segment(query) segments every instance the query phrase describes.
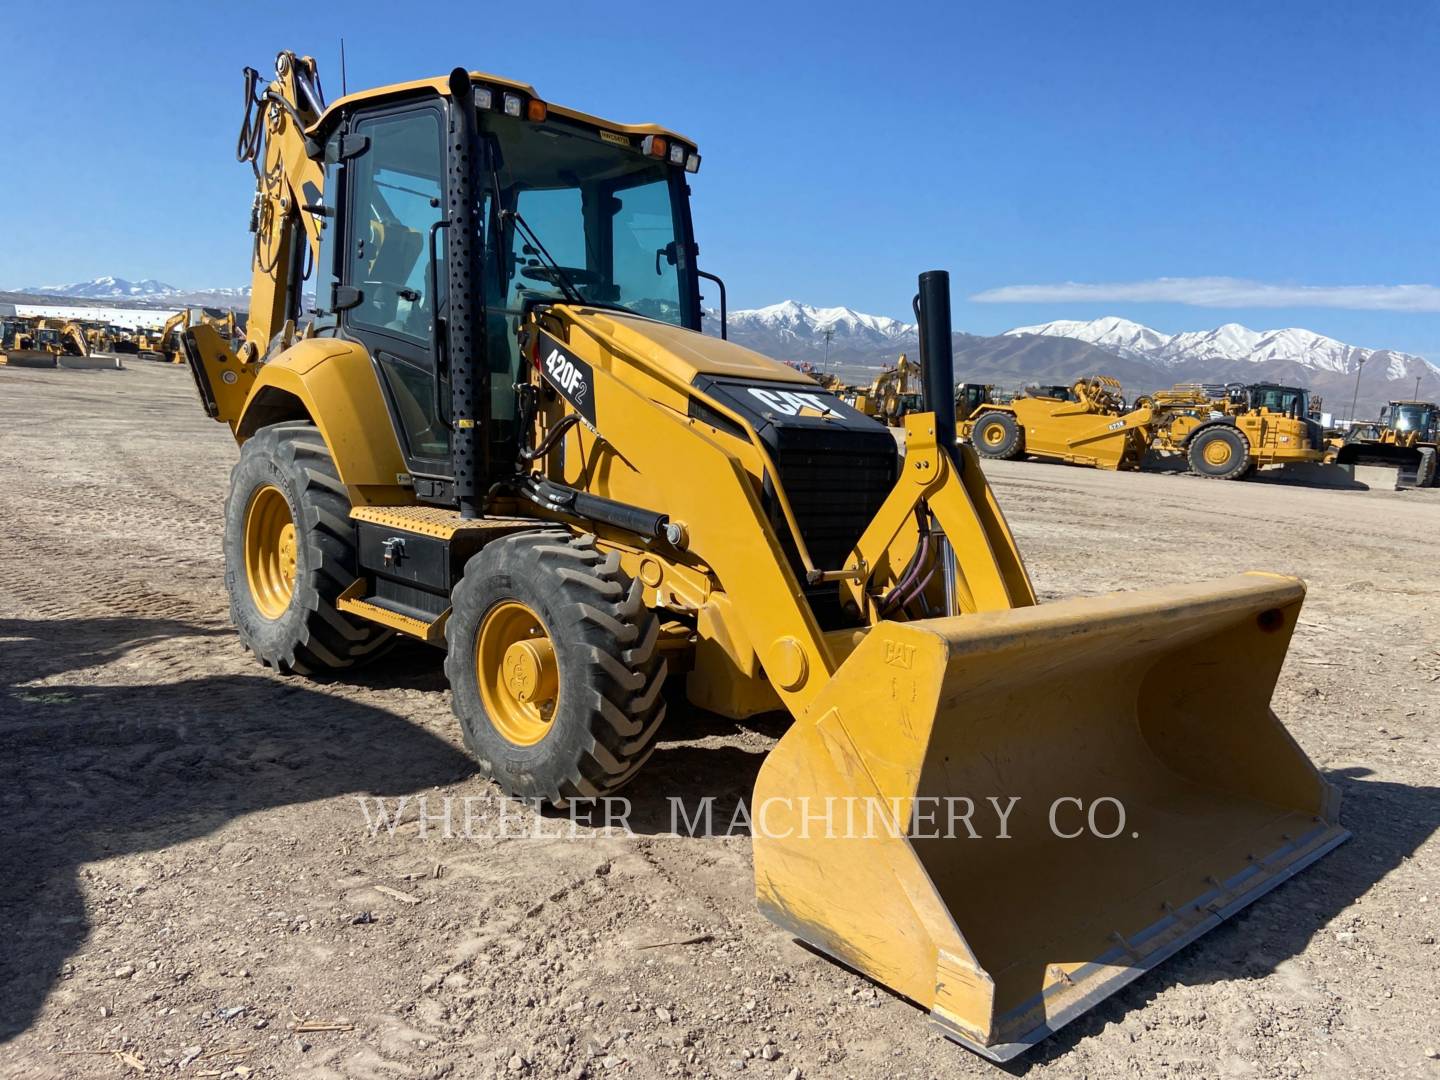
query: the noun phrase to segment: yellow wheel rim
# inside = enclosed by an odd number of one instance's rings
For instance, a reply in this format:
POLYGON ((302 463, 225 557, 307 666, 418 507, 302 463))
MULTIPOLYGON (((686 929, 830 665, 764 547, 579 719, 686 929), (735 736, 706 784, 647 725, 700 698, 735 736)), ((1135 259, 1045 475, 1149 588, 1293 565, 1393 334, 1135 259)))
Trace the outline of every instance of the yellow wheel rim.
POLYGON ((485 712, 496 730, 512 744, 531 747, 543 740, 552 728, 559 691, 558 666, 552 641, 540 618, 526 605, 517 601, 505 601, 491 608, 482 619, 476 643, 476 665, 477 679, 485 712))
POLYGON ((1006 433, 1002 425, 998 423, 993 423, 988 425, 983 429, 982 436, 985 443, 990 446, 996 446, 1000 444, 1004 441, 1006 433))
POLYGON ((244 535, 244 552, 247 581, 252 598, 262 615, 271 620, 279 619, 288 608, 294 595, 298 553, 295 527, 289 505, 283 493, 274 486, 267 485, 258 489, 252 496, 246 515, 244 535))
POLYGON ((1203 457, 1206 463, 1213 466, 1222 466, 1228 464, 1233 456, 1231 447, 1226 439, 1216 438, 1206 443, 1203 449, 1203 457))

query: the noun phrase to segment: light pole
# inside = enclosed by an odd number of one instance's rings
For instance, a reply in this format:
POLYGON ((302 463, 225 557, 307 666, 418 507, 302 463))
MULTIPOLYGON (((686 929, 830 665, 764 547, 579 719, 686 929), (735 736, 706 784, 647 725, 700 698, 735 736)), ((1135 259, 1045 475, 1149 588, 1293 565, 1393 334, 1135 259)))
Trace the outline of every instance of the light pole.
POLYGON ((1420 388, 1422 376, 1417 376, 1416 379, 1415 400, 1419 399, 1420 388))
POLYGON ((1358 400, 1358 393, 1360 378, 1364 363, 1366 358, 1362 357, 1357 360, 1357 373, 1354 393, 1352 396, 1352 405, 1350 414, 1350 418, 1352 425, 1356 418, 1356 404, 1358 400))

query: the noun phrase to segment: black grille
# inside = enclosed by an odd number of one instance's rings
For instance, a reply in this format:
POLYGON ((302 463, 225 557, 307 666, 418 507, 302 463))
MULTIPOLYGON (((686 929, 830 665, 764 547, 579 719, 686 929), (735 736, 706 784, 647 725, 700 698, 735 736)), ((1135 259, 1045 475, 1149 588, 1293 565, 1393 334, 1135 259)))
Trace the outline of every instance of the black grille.
MULTIPOLYGON (((816 569, 835 570, 843 568, 850 553, 895 484, 898 452, 892 436, 882 429, 877 438, 856 437, 855 431, 832 433, 782 429, 779 449, 773 453, 780 478, 816 569)), ((805 587, 818 620, 825 629, 839 628, 852 622, 840 611, 838 586, 834 582, 805 587)), ((804 571, 777 500, 770 498, 773 525, 797 577, 804 583, 804 571)))

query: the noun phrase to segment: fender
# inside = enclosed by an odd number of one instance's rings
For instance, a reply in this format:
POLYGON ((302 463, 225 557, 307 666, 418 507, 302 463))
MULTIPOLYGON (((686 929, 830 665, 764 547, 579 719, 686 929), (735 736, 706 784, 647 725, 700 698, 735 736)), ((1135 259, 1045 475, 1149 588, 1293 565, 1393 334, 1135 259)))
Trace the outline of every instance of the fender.
POLYGON ((230 423, 237 442, 243 443, 266 425, 303 419, 314 423, 325 442, 354 505, 392 505, 414 501, 408 472, 376 372, 366 349, 358 343, 332 338, 311 338, 300 341, 265 364, 249 366, 255 374, 242 403, 232 415, 218 414, 215 418, 230 423))

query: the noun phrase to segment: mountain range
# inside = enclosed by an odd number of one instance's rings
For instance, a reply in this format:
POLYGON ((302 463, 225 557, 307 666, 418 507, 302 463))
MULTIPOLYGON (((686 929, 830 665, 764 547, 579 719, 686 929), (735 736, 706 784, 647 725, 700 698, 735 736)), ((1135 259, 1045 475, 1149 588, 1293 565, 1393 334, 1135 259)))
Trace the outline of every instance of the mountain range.
MULTIPOLYGON (((1440 368, 1419 356, 1389 349, 1372 349, 1350 345, 1306 329, 1255 330, 1233 323, 1207 330, 1169 334, 1113 315, 1089 322, 1059 321, 1016 328, 994 336, 955 333, 956 378, 1014 389, 1033 383, 1063 383, 1098 372, 1120 379, 1131 397, 1182 382, 1276 382, 1307 386, 1329 400, 1328 412, 1348 417, 1359 371, 1358 414, 1373 414, 1386 400, 1414 397, 1420 379, 1420 397, 1440 397, 1440 368)), ((767 307, 728 313, 729 335, 733 340, 777 358, 824 366, 828 341, 828 364, 849 382, 865 382, 894 361, 897 352, 918 348, 918 331, 914 325, 841 307, 823 308, 787 301, 767 307)), ((719 330, 714 320, 707 320, 707 330, 719 330)))
POLYGON ((141 307, 171 307, 191 305, 244 308, 249 306, 250 287, 223 287, 208 289, 182 289, 154 279, 132 281, 112 276, 103 276, 89 281, 59 285, 28 286, 13 291, 19 295, 87 301, 121 301, 141 307))
MULTIPOLYGON (((1056 321, 1014 328, 997 335, 954 334, 957 379, 1015 389, 1034 383, 1063 383, 1099 372, 1120 379, 1130 397, 1185 381, 1244 382, 1272 381, 1307 386, 1329 400, 1328 412, 1348 417, 1359 371, 1358 414, 1373 415, 1386 400, 1417 396, 1440 399, 1440 368, 1421 357, 1391 349, 1364 349, 1300 327, 1258 331, 1233 322, 1211 329, 1169 334, 1114 315, 1091 321, 1056 321)), ((730 339, 778 359, 828 366, 848 382, 866 383, 904 351, 916 352, 919 334, 914 324, 845 307, 822 307, 786 300, 769 306, 728 313, 730 339)), ((195 305, 248 309, 250 288, 182 289, 154 279, 134 281, 108 276, 81 283, 33 287, 0 295, 0 299, 64 298, 78 304, 108 303, 153 309, 195 305)), ((718 333, 717 313, 707 311, 706 332, 718 333)))

